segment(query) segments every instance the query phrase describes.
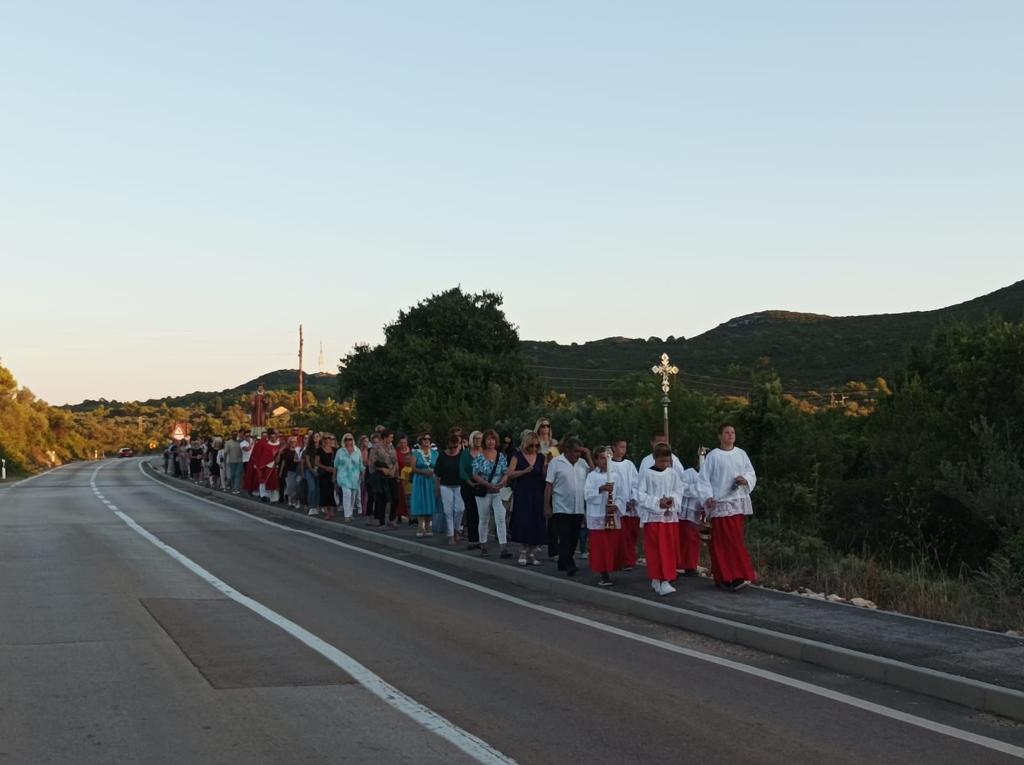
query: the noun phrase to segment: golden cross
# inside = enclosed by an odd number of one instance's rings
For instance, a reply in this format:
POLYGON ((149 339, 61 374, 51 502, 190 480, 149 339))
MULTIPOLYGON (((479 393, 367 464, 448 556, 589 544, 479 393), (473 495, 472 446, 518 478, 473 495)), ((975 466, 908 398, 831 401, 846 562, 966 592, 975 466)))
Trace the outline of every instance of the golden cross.
POLYGON ((667 395, 670 389, 670 378, 678 374, 679 370, 676 366, 670 364, 668 353, 663 353, 661 357, 661 361, 660 365, 652 367, 652 372, 662 376, 662 392, 667 395))

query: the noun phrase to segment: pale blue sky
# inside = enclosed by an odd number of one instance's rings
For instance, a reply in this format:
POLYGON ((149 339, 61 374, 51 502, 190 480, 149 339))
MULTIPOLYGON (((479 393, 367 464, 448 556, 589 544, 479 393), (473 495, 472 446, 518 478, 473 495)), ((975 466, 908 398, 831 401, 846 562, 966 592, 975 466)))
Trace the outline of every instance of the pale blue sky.
POLYGON ((696 335, 736 315, 771 308, 846 314, 928 309, 965 300, 1024 278, 1024 3, 927 1, 599 2, 54 2, 0 4, 0 356, 23 383, 54 403, 97 397, 138 398, 229 387, 270 369, 293 366, 296 325, 307 325, 308 369, 315 369, 318 341, 324 341, 329 367, 358 340, 376 341, 399 309, 452 284, 502 291, 508 314, 526 338, 580 341, 607 336, 696 335))

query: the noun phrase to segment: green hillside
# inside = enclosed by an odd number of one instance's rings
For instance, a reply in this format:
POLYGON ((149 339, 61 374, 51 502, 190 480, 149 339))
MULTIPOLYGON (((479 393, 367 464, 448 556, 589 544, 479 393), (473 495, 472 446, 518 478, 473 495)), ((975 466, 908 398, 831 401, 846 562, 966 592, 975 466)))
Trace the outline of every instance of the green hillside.
POLYGON ((729 380, 736 377, 730 366, 748 367, 767 356, 780 375, 787 390, 799 391, 837 387, 851 381, 867 381, 888 376, 905 365, 909 347, 923 344, 938 325, 959 320, 978 321, 993 313, 1011 321, 1024 321, 1024 280, 1010 286, 961 304, 926 312, 837 317, 781 311, 766 311, 738 317, 692 339, 632 339, 618 337, 580 344, 565 345, 541 341, 523 341, 524 352, 536 366, 536 373, 559 387, 599 388, 619 373, 648 370, 665 351, 683 371, 682 380, 725 392, 742 384, 729 380))
MULTIPOLYGON (((692 339, 670 337, 642 339, 615 337, 580 344, 562 345, 552 341, 523 340, 521 346, 535 373, 556 390, 579 394, 606 392, 610 383, 629 373, 646 373, 666 351, 681 370, 679 380, 707 393, 747 393, 748 381, 736 368, 753 366, 761 357, 768 357, 789 392, 836 389, 851 381, 872 381, 878 377, 890 377, 894 371, 905 366, 908 348, 923 344, 939 324, 962 320, 978 321, 993 313, 1011 321, 1024 321, 1024 280, 977 299, 933 311, 841 317, 773 310, 737 317, 692 339)), ((259 382, 274 391, 296 391, 297 370, 277 370, 222 392, 201 392, 140 402, 144 406, 192 407, 200 405, 210 411, 237 403, 244 406, 259 382)), ((338 397, 337 375, 329 373, 306 374, 306 389, 319 400, 338 397)), ((76 411, 90 411, 100 406, 109 407, 119 402, 89 400, 66 408, 76 411)))
MULTIPOLYGON (((248 407, 248 399, 260 383, 269 391, 297 391, 298 385, 297 370, 278 370, 263 375, 233 388, 212 392, 198 391, 179 396, 151 399, 137 403, 145 407, 158 407, 162 406, 190 408, 196 406, 202 406, 210 412, 239 402, 248 407)), ((306 373, 304 385, 305 390, 321 401, 337 395, 336 375, 328 373, 306 373)), ((86 400, 81 403, 65 407, 73 411, 90 411, 101 406, 109 408, 117 406, 121 402, 102 400, 86 400)))

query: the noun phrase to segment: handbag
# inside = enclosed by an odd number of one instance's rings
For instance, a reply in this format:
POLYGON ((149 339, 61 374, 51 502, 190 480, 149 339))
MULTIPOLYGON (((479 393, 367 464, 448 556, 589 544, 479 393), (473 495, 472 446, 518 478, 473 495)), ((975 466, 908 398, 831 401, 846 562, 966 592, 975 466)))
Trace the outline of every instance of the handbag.
MULTIPOLYGON (((488 493, 487 487, 479 484, 474 484, 473 491, 474 496, 479 497, 485 497, 488 493)), ((497 456, 495 462, 493 463, 492 470, 488 478, 488 483, 492 482, 496 472, 498 459, 497 456)))

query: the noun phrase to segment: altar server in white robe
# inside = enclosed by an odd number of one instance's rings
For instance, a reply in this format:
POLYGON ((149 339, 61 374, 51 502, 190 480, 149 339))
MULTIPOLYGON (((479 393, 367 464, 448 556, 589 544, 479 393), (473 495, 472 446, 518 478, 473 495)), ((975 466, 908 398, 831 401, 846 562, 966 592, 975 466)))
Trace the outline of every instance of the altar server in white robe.
POLYGON ((675 591, 670 582, 676 578, 677 560, 679 549, 679 513, 683 499, 683 485, 680 473, 673 468, 671 449, 664 443, 656 445, 654 452, 654 464, 640 473, 637 494, 640 519, 644 535, 644 546, 652 589, 659 595, 667 595, 675 591))
POLYGON ((740 448, 735 446, 736 437, 735 428, 727 423, 719 427, 720 447, 709 452, 701 469, 701 475, 710 486, 713 496, 705 502, 705 508, 711 518, 712 534, 710 547, 713 577, 718 586, 735 591, 741 589, 757 578, 744 542, 744 518, 754 513, 750 496, 756 485, 756 475, 748 455, 740 448))
POLYGON ((681 472, 683 487, 683 500, 679 515, 679 548, 677 573, 687 577, 697 576, 700 556, 700 541, 699 524, 705 513, 704 507, 707 501, 713 498, 713 491, 704 477, 694 469, 688 468, 681 472))
POLYGON ((619 562, 621 549, 620 537, 622 532, 620 506, 625 506, 623 499, 631 496, 632 486, 631 482, 619 482, 620 475, 611 471, 611 448, 601 447, 594 451, 595 469, 588 474, 585 485, 585 499, 586 503, 585 522, 589 532, 589 565, 591 570, 599 575, 598 586, 612 586, 610 573, 615 570, 619 562))
POLYGON ((629 445, 625 439, 619 439, 613 443, 609 469, 617 486, 629 488, 617 492, 617 497, 621 500, 618 504, 621 515, 620 549, 615 568, 630 571, 637 564, 637 545, 639 538, 640 526, 635 497, 638 480, 638 472, 636 466, 625 456, 629 445))
MULTIPOLYGON (((652 435, 650 442, 651 446, 651 453, 646 456, 641 460, 638 470, 638 476, 643 475, 645 471, 652 467, 655 461, 655 457, 654 453, 658 444, 668 444, 667 436, 663 433, 656 433, 652 435)), ((640 557, 636 561, 641 564, 646 563, 644 556, 644 539, 642 525, 637 530, 636 548, 640 557)), ((683 465, 676 455, 672 454, 672 467, 681 473, 683 469, 683 465)))
MULTIPOLYGON (((668 440, 664 433, 657 433, 651 436, 651 453, 644 457, 641 461, 638 470, 641 474, 655 463, 655 450, 658 444, 667 444, 668 440)), ((677 470, 682 472, 683 466, 676 454, 672 454, 672 466, 677 470)))

